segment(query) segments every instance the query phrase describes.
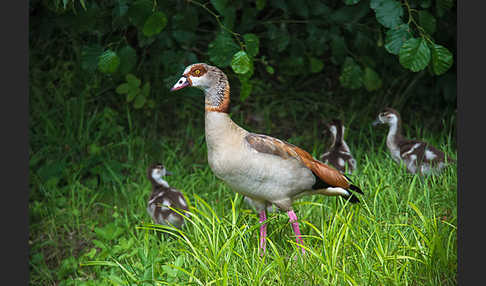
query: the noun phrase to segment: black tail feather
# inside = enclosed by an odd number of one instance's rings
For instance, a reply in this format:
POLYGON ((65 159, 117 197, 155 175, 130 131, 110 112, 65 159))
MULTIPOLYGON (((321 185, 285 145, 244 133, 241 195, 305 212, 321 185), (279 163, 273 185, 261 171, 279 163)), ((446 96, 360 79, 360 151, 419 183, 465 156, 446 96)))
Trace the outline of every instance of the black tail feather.
POLYGON ((349 190, 351 190, 361 194, 364 194, 362 190, 358 187, 354 185, 350 185, 349 190))
POLYGON ((357 196, 356 196, 353 194, 352 194, 349 196, 343 197, 347 200, 349 199, 350 202, 354 204, 357 203, 361 202, 360 201, 357 196))
POLYGON ((364 194, 362 190, 358 187, 354 185, 350 185, 350 187, 346 190, 350 193, 349 194, 348 196, 343 196, 344 198, 349 199, 350 202, 354 204, 355 203, 359 203, 360 201, 358 198, 352 191, 354 191, 361 194, 364 194))
POLYGON ((354 182, 350 179, 352 178, 350 178, 345 174, 342 175, 350 182, 352 183, 354 182))

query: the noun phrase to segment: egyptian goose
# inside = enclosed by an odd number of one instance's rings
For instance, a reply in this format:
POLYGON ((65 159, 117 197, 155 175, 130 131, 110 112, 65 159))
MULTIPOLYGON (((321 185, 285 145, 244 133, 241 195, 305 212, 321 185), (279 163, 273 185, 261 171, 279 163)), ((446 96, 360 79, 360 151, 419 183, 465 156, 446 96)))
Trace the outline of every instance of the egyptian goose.
POLYGON ((147 211, 154 221, 155 223, 165 225, 171 225, 178 228, 181 228, 184 222, 183 216, 175 211, 173 209, 177 209, 183 213, 188 210, 188 205, 182 193, 176 189, 169 186, 169 184, 163 178, 164 176, 172 174, 162 164, 158 163, 149 167, 147 171, 148 178, 152 184, 152 192, 148 201, 147 211))
POLYGON ((326 124, 327 130, 331 136, 331 145, 328 151, 321 155, 320 160, 325 163, 333 166, 342 173, 346 173, 346 166, 348 173, 353 173, 356 169, 356 161, 353 157, 348 146, 344 140, 344 134, 345 128, 341 120, 337 119, 334 119, 326 124))
POLYGON ((202 63, 198 63, 186 67, 181 77, 170 90, 174 91, 193 86, 200 89, 205 93, 205 134, 209 167, 217 177, 225 182, 235 191, 250 199, 259 212, 261 225, 260 230, 260 242, 261 256, 265 252, 266 234, 266 207, 273 204, 287 213, 300 248, 304 254, 303 242, 296 215, 292 208, 292 203, 296 198, 306 195, 320 194, 331 196, 342 196, 354 203, 359 201, 353 192, 363 193, 360 188, 352 184, 350 179, 333 168, 315 159, 307 152, 298 147, 284 141, 265 135, 252 133, 242 128, 232 121, 228 113, 230 104, 230 87, 227 77, 219 68, 202 63))
MULTIPOLYGON (((386 144, 391 154, 392 159, 396 162, 400 164, 401 160, 405 164, 408 171, 413 174, 422 174, 426 175, 431 174, 437 174, 446 164, 444 153, 427 143, 422 141, 406 139, 402 134, 401 123, 401 117, 398 111, 392 108, 387 107, 381 111, 375 121, 371 124, 375 126, 379 124, 389 124, 389 129, 386 141, 386 144)), ((447 162, 450 162, 454 161, 448 158, 447 162)))

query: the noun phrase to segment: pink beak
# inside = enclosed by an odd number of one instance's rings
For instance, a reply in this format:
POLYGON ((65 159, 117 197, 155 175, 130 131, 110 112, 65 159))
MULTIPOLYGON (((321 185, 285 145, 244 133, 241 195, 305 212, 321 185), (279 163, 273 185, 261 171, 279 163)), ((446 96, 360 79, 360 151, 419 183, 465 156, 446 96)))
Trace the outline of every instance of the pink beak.
POLYGON ((182 76, 178 81, 170 90, 171 92, 174 91, 179 90, 185 87, 190 86, 190 81, 185 77, 187 76, 182 76))

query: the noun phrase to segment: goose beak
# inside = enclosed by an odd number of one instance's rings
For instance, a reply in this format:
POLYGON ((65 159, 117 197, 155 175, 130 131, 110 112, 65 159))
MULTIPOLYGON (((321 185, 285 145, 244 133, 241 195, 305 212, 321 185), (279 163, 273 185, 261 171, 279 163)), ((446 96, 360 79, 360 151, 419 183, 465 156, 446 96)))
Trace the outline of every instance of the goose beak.
POLYGON ((171 92, 174 91, 179 90, 185 87, 190 86, 191 86, 190 82, 186 76, 182 76, 177 82, 170 90, 171 92))
POLYGON ((372 126, 374 126, 378 125, 382 123, 380 119, 378 118, 372 122, 372 126))

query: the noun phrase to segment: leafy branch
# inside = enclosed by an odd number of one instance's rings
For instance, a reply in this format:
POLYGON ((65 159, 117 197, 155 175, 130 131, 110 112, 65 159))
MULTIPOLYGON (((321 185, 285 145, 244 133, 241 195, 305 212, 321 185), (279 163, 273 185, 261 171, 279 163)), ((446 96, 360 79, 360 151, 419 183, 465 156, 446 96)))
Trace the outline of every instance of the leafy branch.
POLYGON ((226 27, 221 21, 221 15, 217 14, 207 7, 207 4, 210 2, 203 4, 194 0, 188 0, 189 3, 192 3, 204 9, 205 10, 214 17, 218 24, 221 28, 229 33, 234 36, 234 37, 242 49, 244 46, 240 39, 241 35, 226 27))

